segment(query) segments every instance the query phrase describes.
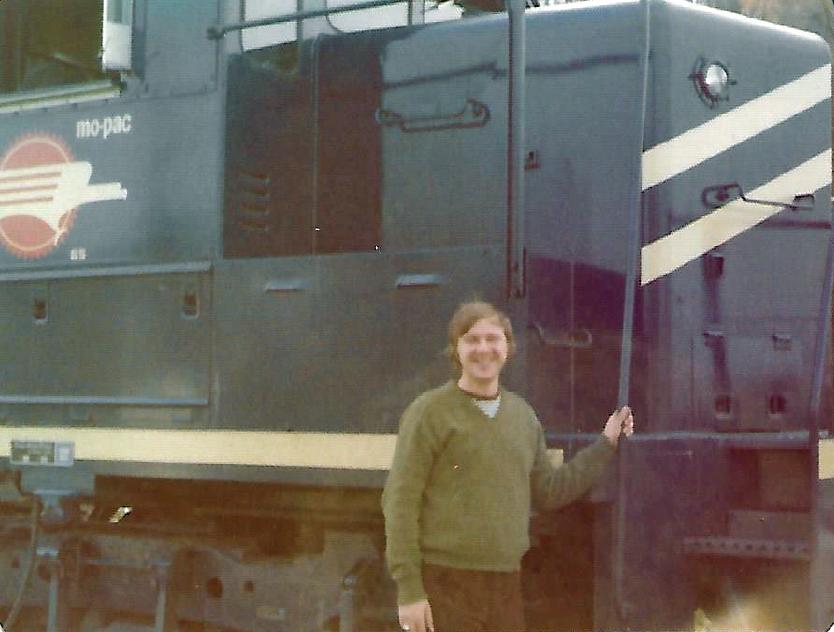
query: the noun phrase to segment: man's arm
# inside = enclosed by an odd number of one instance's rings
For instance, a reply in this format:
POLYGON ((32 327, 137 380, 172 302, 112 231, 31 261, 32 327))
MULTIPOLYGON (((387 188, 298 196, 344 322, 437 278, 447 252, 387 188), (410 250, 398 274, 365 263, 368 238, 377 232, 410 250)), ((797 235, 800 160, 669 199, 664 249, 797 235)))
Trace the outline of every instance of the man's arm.
POLYGON ((385 519, 386 545, 386 558, 390 572, 398 586, 398 605, 411 604, 425 599, 422 577, 422 556, 419 544, 419 528, 423 493, 433 463, 436 441, 423 402, 418 399, 406 411, 403 416, 392 465, 382 497, 382 506, 385 519))
POLYGON ((578 452, 571 460, 559 467, 555 467, 551 464, 547 454, 543 431, 539 425, 537 453, 531 477, 532 497, 534 506, 539 509, 555 509, 571 503, 587 492, 600 477, 612 458, 621 435, 630 436, 633 432, 633 418, 629 407, 624 407, 610 416, 599 440, 578 452))

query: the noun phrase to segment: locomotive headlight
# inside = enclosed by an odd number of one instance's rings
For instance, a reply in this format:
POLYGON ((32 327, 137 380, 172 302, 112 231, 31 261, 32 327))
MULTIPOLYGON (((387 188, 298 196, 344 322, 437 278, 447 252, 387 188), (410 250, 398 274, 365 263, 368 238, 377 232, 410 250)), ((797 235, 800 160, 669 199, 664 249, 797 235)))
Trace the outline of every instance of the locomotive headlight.
POLYGON ((706 91, 713 100, 719 100, 726 95, 729 85, 729 75, 725 67, 717 62, 709 65, 704 74, 704 86, 706 91))
POLYGON ((690 76, 693 80, 697 93, 711 108, 720 101, 729 100, 729 87, 736 82, 731 80, 728 68, 720 62, 708 62, 702 59, 696 64, 696 69, 690 76))

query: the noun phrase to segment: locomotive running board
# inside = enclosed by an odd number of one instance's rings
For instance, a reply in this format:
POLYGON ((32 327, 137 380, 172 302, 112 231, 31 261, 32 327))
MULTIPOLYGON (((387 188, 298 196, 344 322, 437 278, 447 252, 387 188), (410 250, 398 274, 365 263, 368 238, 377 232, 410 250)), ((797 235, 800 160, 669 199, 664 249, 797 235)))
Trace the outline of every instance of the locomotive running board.
MULTIPOLYGON (((387 471, 392 463, 397 434, 264 431, 134 429, 55 427, 1 427, 0 432, 0 458, 11 458, 11 442, 45 442, 73 444, 75 461, 104 461, 130 463, 153 463, 212 466, 217 465, 267 466, 279 467, 387 471)), ((551 460, 557 465, 562 462, 562 450, 548 450, 551 460)), ((24 467, 37 467, 33 464, 24 467)))

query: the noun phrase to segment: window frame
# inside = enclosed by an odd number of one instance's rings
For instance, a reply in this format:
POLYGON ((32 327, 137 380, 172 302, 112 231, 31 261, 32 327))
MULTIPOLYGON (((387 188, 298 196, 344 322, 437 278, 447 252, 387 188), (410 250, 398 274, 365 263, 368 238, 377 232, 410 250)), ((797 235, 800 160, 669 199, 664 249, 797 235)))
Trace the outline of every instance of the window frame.
MULTIPOLYGON (((114 80, 113 74, 101 69, 100 58, 96 57, 98 61, 98 70, 86 69, 99 75, 85 80, 74 81, 70 80, 64 83, 58 81, 39 87, 23 87, 26 73, 24 59, 31 58, 32 46, 33 6, 26 0, 5 0, 1 11, 0 31, 9 45, 0 48, 0 63, 5 68, 16 66, 19 71, 11 84, 0 91, 0 113, 8 113, 53 106, 79 103, 88 101, 109 99, 120 96, 122 89, 121 83, 114 80)), ((94 15, 99 15, 100 20, 95 31, 100 37, 88 43, 100 52, 104 15, 104 0, 87 0, 89 7, 78 5, 85 11, 92 9, 94 15)), ((72 32, 72 26, 61 26, 60 35, 67 35, 72 32)), ((52 53, 60 55, 63 51, 59 44, 52 53)), ((64 63, 56 56, 57 64, 64 63)), ((68 19, 62 24, 72 24, 68 19)))

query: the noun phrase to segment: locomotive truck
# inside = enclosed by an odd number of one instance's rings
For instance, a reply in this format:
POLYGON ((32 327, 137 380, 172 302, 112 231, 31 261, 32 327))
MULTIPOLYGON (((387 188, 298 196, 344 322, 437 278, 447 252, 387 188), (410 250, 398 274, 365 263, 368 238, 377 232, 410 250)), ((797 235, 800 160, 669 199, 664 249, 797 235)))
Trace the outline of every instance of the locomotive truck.
POLYGON ((831 290, 831 56, 817 36, 677 0, 603 0, 533 8, 386 0, 4 0, 0 5, 0 265, 0 614, 7 630, 375 631, 397 629, 394 591, 384 567, 380 497, 402 410, 416 394, 450 377, 443 349, 445 322, 457 304, 477 295, 511 314, 519 343, 506 380, 537 410, 556 462, 592 441, 617 400, 635 409, 640 431, 619 448, 616 464, 587 497, 560 512, 535 515, 522 577, 531 630, 824 629, 834 620, 834 474, 828 334, 831 290))

